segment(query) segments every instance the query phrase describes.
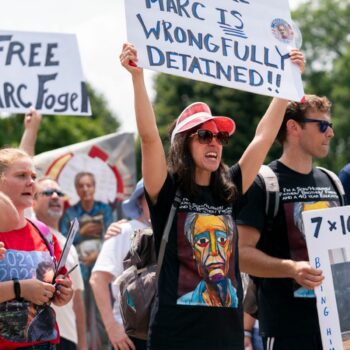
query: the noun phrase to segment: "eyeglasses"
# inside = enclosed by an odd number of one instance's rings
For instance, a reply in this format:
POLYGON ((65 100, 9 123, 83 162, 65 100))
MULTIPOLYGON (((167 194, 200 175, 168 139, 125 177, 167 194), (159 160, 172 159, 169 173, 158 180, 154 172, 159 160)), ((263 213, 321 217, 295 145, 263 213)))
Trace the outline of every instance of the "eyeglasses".
POLYGON ((191 138, 197 134, 199 143, 204 144, 210 144, 212 141, 214 137, 215 137, 219 144, 224 145, 228 144, 229 137, 230 137, 228 132, 220 131, 219 132, 215 134, 208 130, 204 130, 200 129, 195 132, 196 133, 191 134, 191 138))
POLYGON ((48 197, 50 197, 55 193, 60 197, 64 197, 65 195, 62 191, 54 189, 50 189, 46 190, 38 193, 41 195, 48 197))
POLYGON ((310 118, 304 118, 302 122, 303 123, 319 123, 319 130, 321 133, 325 133, 327 131, 328 127, 333 128, 333 124, 332 123, 325 120, 322 120, 310 118))

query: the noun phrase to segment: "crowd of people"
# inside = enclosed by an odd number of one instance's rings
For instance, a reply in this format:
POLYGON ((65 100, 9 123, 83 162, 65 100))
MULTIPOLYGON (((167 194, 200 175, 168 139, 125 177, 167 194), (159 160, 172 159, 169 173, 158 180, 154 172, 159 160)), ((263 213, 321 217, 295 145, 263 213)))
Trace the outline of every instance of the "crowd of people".
MULTIPOLYGON (((325 279, 321 271, 310 266, 301 219, 301 212, 310 208, 326 208, 341 205, 338 191, 329 177, 313 165, 313 160, 325 157, 334 134, 331 121, 331 103, 327 98, 307 94, 302 102, 290 102, 274 97, 257 127, 255 136, 237 163, 229 167, 222 160, 222 149, 237 129, 230 117, 214 116, 206 102, 195 102, 185 108, 171 126, 169 136, 171 143, 167 158, 160 138, 155 115, 145 87, 143 69, 137 66, 137 52, 134 46, 126 43, 119 57, 121 64, 131 75, 134 90, 136 122, 142 150, 142 176, 130 198, 121 203, 125 220, 114 222, 110 205, 95 200, 96 181, 92 172, 82 169, 73 180, 80 202, 65 210, 65 195, 56 179, 44 177, 37 179, 32 158, 41 119, 40 114, 33 109, 25 116, 25 129, 19 149, 5 148, 0 150, 0 297, 0 349, 130 350, 214 350, 322 350, 314 289, 325 279), (119 307, 119 295, 115 281, 123 273, 123 260, 130 248, 130 240, 135 230, 153 228, 156 251, 160 251, 163 233, 176 194, 181 199, 171 226, 159 275, 147 340, 134 337, 125 331, 119 307), (281 157, 268 165, 277 176, 281 194, 277 214, 271 221, 265 212, 266 190, 257 173, 276 137, 283 149, 281 157), (243 310, 243 300, 246 290, 241 276, 242 272, 249 274, 257 289, 257 313, 253 317, 243 310), (57 265, 68 234, 70 223, 73 218, 79 219, 79 228, 65 266, 57 272, 57 265), (303 198, 283 196, 296 188, 302 188, 303 198)), ((303 71, 304 67, 303 55, 297 50, 291 50, 289 59, 303 71)), ((349 168, 344 168, 341 178, 348 187, 349 168)))

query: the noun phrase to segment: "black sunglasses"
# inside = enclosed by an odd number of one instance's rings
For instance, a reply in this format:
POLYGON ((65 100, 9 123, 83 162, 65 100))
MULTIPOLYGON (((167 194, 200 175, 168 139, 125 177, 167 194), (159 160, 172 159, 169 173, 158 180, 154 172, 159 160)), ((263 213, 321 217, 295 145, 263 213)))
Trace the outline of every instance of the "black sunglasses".
POLYGON ((325 120, 322 120, 310 118, 304 118, 302 122, 303 123, 319 123, 319 129, 321 133, 325 133, 329 127, 333 129, 333 125, 332 123, 325 120))
POLYGON ((50 197, 55 193, 60 197, 64 197, 65 195, 62 191, 54 189, 50 189, 46 190, 38 193, 41 195, 48 197, 50 197))
POLYGON ((224 145, 228 144, 229 137, 230 137, 228 132, 220 131, 219 132, 215 134, 208 130, 204 130, 200 129, 195 132, 196 133, 191 134, 191 137, 197 134, 199 143, 204 144, 210 144, 212 141, 214 137, 215 137, 219 144, 224 145))

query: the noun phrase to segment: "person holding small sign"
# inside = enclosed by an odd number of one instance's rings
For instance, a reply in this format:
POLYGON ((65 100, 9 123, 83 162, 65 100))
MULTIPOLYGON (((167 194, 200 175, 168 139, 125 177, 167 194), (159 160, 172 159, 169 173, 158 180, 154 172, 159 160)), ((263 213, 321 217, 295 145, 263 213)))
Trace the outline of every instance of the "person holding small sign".
MULTIPOLYGON (((71 247, 66 262, 66 267, 70 269, 69 275, 72 281, 74 293, 72 300, 62 307, 53 306, 60 332, 60 342, 57 346, 57 349, 71 350, 76 349, 83 350, 87 349, 86 328, 85 308, 83 300, 83 282, 80 269, 72 270, 79 263, 77 253, 74 247, 71 247)), ((66 240, 58 230, 59 220, 63 214, 64 206, 64 194, 55 180, 47 177, 42 177, 36 181, 36 189, 33 201, 33 207, 26 210, 25 215, 27 217, 39 220, 47 226, 51 234, 57 238, 57 240, 63 250, 66 240)), ((35 156, 35 147, 38 133, 42 119, 41 115, 35 108, 31 107, 24 117, 24 123, 25 129, 20 142, 20 149, 26 152, 31 156, 35 156)))
MULTIPOLYGON (((156 122, 156 118, 145 87, 143 69, 137 66, 137 50, 133 45, 126 43, 120 55, 121 64, 131 73, 134 88, 136 120, 141 143, 142 155, 142 168, 146 197, 149 204, 157 251, 159 249, 165 224, 176 192, 180 189, 182 199, 172 224, 158 283, 158 292, 154 306, 150 326, 149 349, 154 350, 213 350, 243 350, 242 286, 238 265, 237 242, 237 233, 235 218, 239 199, 250 187, 278 132, 288 101, 274 98, 257 128, 255 136, 237 164, 229 169, 222 161, 222 149, 235 130, 235 123, 231 118, 220 116, 213 116, 208 105, 202 102, 196 102, 184 109, 171 128, 171 145, 167 162, 156 122)), ((297 50, 291 50, 290 59, 303 69, 304 63, 302 54, 297 50)))
POLYGON ((0 232, 0 241, 3 241, 7 250, 4 259, 0 261, 1 276, 0 281, 0 349, 55 349, 55 344, 60 340, 54 312, 50 306, 51 301, 57 306, 65 305, 72 297, 73 292, 70 279, 62 277, 66 272, 65 268, 61 269, 56 279, 56 287, 52 282, 52 276, 56 268, 56 262, 59 258, 61 253, 57 240, 46 235, 33 223, 25 218, 24 213, 25 209, 32 206, 35 187, 36 174, 33 161, 29 155, 23 151, 13 148, 5 148, 0 150, 0 190, 10 198, 18 213, 18 224, 10 230, 0 232))
POLYGON ((241 270, 256 277, 259 322, 260 332, 263 337, 265 349, 282 350, 322 350, 322 345, 315 298, 314 288, 320 286, 324 278, 321 270, 310 267, 301 214, 304 210, 327 208, 341 205, 341 199, 331 175, 313 166, 313 159, 321 159, 327 156, 331 139, 334 135, 330 113, 331 103, 327 98, 307 94, 302 102, 289 102, 283 121, 277 137, 283 148, 281 157, 268 165, 277 176, 279 187, 279 204, 276 216, 266 214, 267 191, 259 176, 246 195, 245 203, 238 217, 240 264, 241 270))

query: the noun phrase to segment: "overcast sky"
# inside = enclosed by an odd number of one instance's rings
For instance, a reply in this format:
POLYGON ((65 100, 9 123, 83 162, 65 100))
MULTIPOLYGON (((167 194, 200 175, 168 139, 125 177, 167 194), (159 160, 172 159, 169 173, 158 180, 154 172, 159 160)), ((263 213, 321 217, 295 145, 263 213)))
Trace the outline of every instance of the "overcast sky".
MULTIPOLYGON (((133 103, 131 83, 129 75, 119 64, 118 57, 122 44, 126 39, 126 30, 123 0, 0 0, 0 30, 9 30, 38 31, 44 32, 72 33, 77 35, 84 73, 87 81, 100 93, 102 93, 108 102, 109 107, 113 110, 118 117, 122 125, 122 130, 135 132, 136 128, 133 113, 133 103)), ((146 79, 149 90, 152 94, 151 72, 146 71, 146 79)), ((304 0, 288 0, 292 9, 304 0)))

